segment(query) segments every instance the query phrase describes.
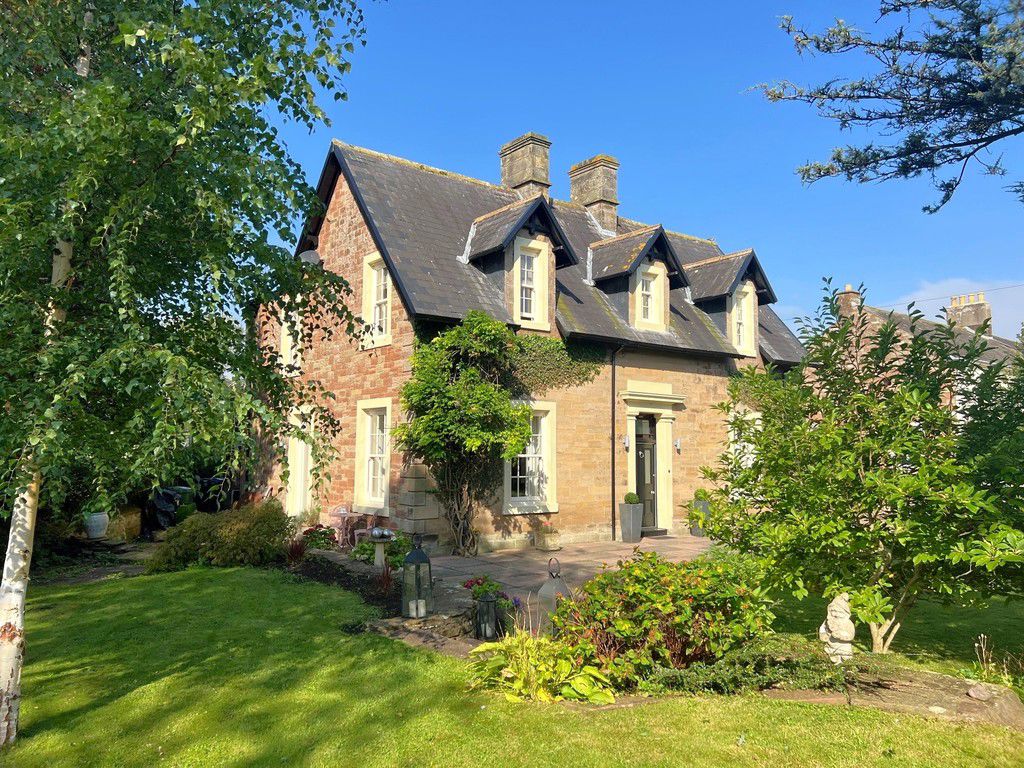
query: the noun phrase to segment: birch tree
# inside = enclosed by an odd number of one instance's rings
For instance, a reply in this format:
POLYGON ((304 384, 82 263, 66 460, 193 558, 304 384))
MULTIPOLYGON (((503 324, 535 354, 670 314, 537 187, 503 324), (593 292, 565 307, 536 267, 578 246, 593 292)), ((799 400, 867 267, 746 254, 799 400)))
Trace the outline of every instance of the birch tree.
POLYGON ((93 508, 114 508, 128 487, 171 481, 182 468, 184 448, 227 450, 226 469, 250 463, 263 445, 276 452, 289 434, 310 441, 321 467, 337 425, 319 382, 289 375, 285 362, 262 346, 261 307, 275 307, 283 317, 302 316, 297 342, 356 330, 343 279, 298 260, 271 239, 288 242, 298 219, 316 210, 316 198, 273 126, 278 116, 310 128, 326 119, 320 96, 346 97, 340 81, 364 35, 361 12, 353 0, 198 0, 191 2, 0 1, 0 502, 11 523, 0 590, 0 745, 14 741, 18 725, 21 669, 25 646, 24 612, 37 510, 41 503, 59 503, 70 465, 87 463, 92 473, 93 508), (298 409, 311 416, 298 425, 287 417, 298 409))

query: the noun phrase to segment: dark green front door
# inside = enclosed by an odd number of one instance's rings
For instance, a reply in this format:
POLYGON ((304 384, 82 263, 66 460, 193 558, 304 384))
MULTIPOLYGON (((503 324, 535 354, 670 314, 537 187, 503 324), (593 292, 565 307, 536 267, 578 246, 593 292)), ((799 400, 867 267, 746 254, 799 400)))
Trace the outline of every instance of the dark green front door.
POLYGON ((653 529, 657 527, 656 479, 657 475, 656 459, 655 420, 651 417, 639 417, 636 421, 636 433, 635 438, 636 452, 636 491, 643 505, 642 530, 653 529))

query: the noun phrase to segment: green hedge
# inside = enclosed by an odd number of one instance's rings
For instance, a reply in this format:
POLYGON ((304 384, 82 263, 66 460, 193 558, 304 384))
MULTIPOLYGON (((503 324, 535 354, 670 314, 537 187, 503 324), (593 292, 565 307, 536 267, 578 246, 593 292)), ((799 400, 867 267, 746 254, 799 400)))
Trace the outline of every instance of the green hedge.
POLYGON ((286 514, 277 500, 247 505, 231 511, 217 514, 195 513, 168 531, 166 539, 160 544, 149 564, 149 571, 164 571, 181 569, 194 564, 221 566, 262 566, 277 562, 284 558, 286 545, 295 532, 293 522, 286 514))

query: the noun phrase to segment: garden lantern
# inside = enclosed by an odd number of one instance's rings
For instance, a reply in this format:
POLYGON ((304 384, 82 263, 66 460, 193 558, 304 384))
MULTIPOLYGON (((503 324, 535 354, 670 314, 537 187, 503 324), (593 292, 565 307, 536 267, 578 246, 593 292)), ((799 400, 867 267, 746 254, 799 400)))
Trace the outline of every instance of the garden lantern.
POLYGON ((499 623, 498 624, 497 604, 498 596, 494 592, 480 596, 476 601, 475 630, 475 637, 480 640, 489 641, 497 640, 499 623))
POLYGON ((406 557, 403 566, 403 585, 402 598, 403 616, 411 618, 424 618, 433 611, 433 600, 431 566, 429 557, 422 547, 422 538, 418 533, 413 539, 413 548, 406 557))
POLYGON ((550 558, 548 562, 548 579, 538 592, 539 615, 539 633, 551 633, 551 616, 556 609, 559 597, 569 597, 571 593, 568 586, 560 575, 560 564, 557 558, 550 558))

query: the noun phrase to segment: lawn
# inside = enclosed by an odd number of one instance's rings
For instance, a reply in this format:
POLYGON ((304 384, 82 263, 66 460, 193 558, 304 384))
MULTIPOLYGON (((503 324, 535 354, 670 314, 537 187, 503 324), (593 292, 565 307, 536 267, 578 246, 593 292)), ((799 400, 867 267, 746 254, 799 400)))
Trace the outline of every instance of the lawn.
POLYGON ((911 717, 766 700, 757 696, 668 699, 629 708, 577 710, 562 706, 511 703, 491 694, 466 692, 466 664, 369 634, 350 634, 351 626, 371 613, 355 596, 320 584, 302 582, 274 571, 193 569, 185 572, 34 589, 28 611, 28 662, 24 675, 23 730, 16 748, 0 755, 0 763, 18 768, 37 766, 473 766, 477 765, 670 766, 907 766, 1019 765, 1024 735, 993 727, 960 727, 911 717))

